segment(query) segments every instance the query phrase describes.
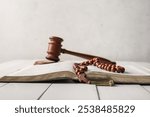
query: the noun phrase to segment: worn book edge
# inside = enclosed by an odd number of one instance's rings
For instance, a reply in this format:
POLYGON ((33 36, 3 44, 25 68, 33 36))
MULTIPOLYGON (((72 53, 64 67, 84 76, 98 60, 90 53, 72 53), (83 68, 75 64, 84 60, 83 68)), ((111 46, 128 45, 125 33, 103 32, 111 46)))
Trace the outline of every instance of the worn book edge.
MULTIPOLYGON (((102 85, 108 85, 110 86, 115 84, 113 83, 126 83, 143 84, 150 84, 150 76, 148 75, 132 75, 120 74, 116 74, 101 72, 97 72, 93 71, 95 72, 88 72, 87 75, 87 79, 91 80, 91 84, 102 85)), ((73 80, 78 81, 78 79, 76 75, 73 72, 69 71, 59 71, 61 72, 57 72, 42 74, 38 75, 22 76, 5 76, 1 78, 0 77, 0 82, 7 82, 11 83, 14 82, 19 82, 21 83, 26 82, 30 83, 28 82, 50 82, 56 80, 60 80, 69 79, 73 80)))
MULTIPOLYGON (((28 83, 41 82, 49 82, 59 80, 64 80, 69 79, 73 80, 78 81, 78 79, 74 73, 69 71, 59 71, 61 72, 57 72, 42 74, 38 75, 24 76, 5 76, 1 78, 0 77, 0 82, 4 82, 11 83, 15 82, 22 83, 26 83, 24 82, 28 83)), ((101 77, 98 78, 94 79, 96 78, 91 79, 93 78, 89 79, 91 80, 91 84, 101 85, 102 87, 102 85, 106 86, 110 86, 114 85, 114 83, 112 79, 108 78, 104 77, 106 78, 99 78, 101 77)))

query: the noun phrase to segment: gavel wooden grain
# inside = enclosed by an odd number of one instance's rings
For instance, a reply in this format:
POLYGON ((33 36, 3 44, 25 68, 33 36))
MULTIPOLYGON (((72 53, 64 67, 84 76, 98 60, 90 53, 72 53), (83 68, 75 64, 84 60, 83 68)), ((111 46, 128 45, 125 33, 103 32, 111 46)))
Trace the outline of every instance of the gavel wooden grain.
POLYGON ((105 58, 104 58, 97 56, 86 54, 81 53, 77 52, 75 52, 65 49, 63 49, 61 44, 63 41, 63 39, 59 37, 54 36, 49 38, 50 40, 47 53, 48 55, 47 54, 46 59, 51 60, 57 62, 60 60, 59 57, 59 56, 61 53, 66 54, 68 54, 83 58, 87 59, 91 59, 97 57, 102 61, 105 63, 117 64, 115 63, 117 62, 113 62, 105 58))

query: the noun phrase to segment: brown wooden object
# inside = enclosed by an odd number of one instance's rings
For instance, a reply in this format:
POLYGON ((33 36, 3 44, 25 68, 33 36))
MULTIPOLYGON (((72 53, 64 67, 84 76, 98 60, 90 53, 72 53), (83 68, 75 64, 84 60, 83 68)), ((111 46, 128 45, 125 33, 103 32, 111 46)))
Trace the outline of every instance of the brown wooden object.
POLYGON ((72 51, 65 49, 63 49, 61 44, 63 41, 63 39, 59 37, 54 36, 49 38, 50 40, 47 53, 49 54, 46 56, 46 59, 55 61, 56 62, 60 60, 59 57, 59 56, 61 53, 66 54, 68 54, 83 58, 88 59, 96 58, 96 57, 100 59, 102 61, 107 63, 116 64, 116 63, 109 60, 108 59, 97 56, 86 54, 72 51))

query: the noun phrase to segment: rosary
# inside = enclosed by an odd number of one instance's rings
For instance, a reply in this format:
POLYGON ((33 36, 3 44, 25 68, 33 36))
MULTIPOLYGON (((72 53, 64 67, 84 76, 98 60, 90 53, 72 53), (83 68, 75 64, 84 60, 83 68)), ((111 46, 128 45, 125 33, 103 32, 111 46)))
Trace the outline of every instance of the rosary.
POLYGON ((85 61, 81 63, 75 63, 73 64, 73 68, 75 72, 75 73, 77 76, 80 82, 89 83, 90 85, 91 81, 86 78, 86 73, 84 72, 88 71, 88 67, 86 66, 92 65, 96 66, 98 68, 111 72, 123 73, 125 72, 125 68, 121 66, 117 66, 116 63, 108 62, 109 61, 100 60, 102 59, 97 57, 92 59, 91 59, 87 61, 85 61))

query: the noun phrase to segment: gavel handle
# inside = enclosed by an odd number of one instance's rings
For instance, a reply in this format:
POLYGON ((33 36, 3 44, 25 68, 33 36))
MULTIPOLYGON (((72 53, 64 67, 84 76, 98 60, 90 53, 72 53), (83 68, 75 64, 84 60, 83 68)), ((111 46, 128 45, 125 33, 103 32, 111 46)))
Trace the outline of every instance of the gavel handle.
POLYGON ((97 57, 101 59, 102 61, 107 62, 112 64, 116 64, 116 62, 113 62, 107 59, 97 56, 85 54, 71 51, 65 49, 61 49, 61 53, 66 54, 64 53, 76 56, 87 59, 91 59, 97 57))

